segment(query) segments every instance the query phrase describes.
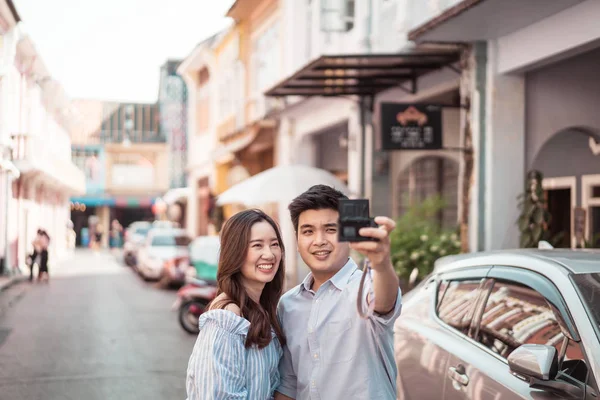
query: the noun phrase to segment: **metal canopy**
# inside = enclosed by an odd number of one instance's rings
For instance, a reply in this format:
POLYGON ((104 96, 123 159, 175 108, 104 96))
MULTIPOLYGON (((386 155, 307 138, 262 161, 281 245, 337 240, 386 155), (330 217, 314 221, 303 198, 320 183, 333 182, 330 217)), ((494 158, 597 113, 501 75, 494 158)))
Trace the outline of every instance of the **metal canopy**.
POLYGON ((266 96, 277 97, 294 95, 301 96, 327 96, 350 95, 373 96, 379 92, 397 86, 411 93, 416 93, 416 84, 417 78, 432 71, 447 67, 457 70, 452 66, 460 59, 460 49, 454 48, 441 50, 418 48, 404 53, 386 54, 349 55, 322 56, 308 64, 291 76, 265 92, 266 96), (411 83, 410 88, 403 86, 406 82, 411 83))

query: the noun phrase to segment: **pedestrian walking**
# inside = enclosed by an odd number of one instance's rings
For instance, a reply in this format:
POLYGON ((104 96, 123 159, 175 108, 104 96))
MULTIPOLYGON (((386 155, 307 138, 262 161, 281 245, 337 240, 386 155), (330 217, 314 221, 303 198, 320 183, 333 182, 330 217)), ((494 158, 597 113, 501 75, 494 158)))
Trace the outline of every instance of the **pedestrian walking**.
POLYGON ((280 381, 278 367, 285 339, 276 315, 277 305, 283 290, 285 276, 284 265, 284 247, 278 227, 273 219, 260 210, 247 210, 236 214, 227 221, 222 230, 217 283, 217 296, 201 316, 199 322, 200 331, 188 364, 186 384, 188 400, 201 400, 250 399, 265 400, 271 398, 280 381))
POLYGON ((98 223, 95 227, 91 243, 92 248, 96 253, 101 249, 102 245, 102 236, 103 238, 102 226, 98 223))
POLYGON ((401 311, 401 295, 398 278, 391 263, 389 234, 395 227, 395 222, 386 217, 375 217, 378 228, 363 228, 358 232, 362 236, 375 238, 379 241, 356 242, 351 244, 338 242, 338 205, 340 199, 348 199, 342 193, 328 186, 316 185, 293 200, 289 208, 297 239, 298 251, 311 271, 303 282, 282 296, 278 309, 278 314, 287 342, 280 365, 281 382, 275 396, 275 400, 296 399, 371 399, 396 400, 396 367, 393 348, 393 325, 401 311), (368 258, 372 268, 372 281, 361 282, 363 274, 350 257, 351 248, 368 258), (363 316, 357 312, 357 300, 370 306, 372 311, 363 316))
POLYGON ((42 229, 38 229, 35 239, 32 243, 33 247, 33 251, 28 260, 30 271, 29 281, 33 281, 34 275, 34 266, 38 265, 38 274, 37 278, 40 282, 45 274, 46 280, 47 282, 49 280, 48 259, 48 251, 50 238, 47 232, 42 229))
MULTIPOLYGON (((27 257, 27 263, 30 269, 30 274, 29 281, 33 281, 34 275, 33 271, 36 264, 39 267, 41 261, 41 257, 42 247, 41 245, 42 229, 38 229, 35 237, 32 242, 33 250, 31 254, 27 257)), ((39 270, 38 273, 39 276, 39 270)))
POLYGON ((115 219, 111 222, 110 243, 110 247, 114 249, 119 249, 122 245, 122 234, 123 228, 117 219, 115 219))
POLYGON ((49 265, 48 267, 49 259, 49 248, 50 238, 47 232, 43 229, 41 236, 41 248, 42 248, 38 273, 38 281, 42 281, 44 278, 48 283, 49 279, 49 265))

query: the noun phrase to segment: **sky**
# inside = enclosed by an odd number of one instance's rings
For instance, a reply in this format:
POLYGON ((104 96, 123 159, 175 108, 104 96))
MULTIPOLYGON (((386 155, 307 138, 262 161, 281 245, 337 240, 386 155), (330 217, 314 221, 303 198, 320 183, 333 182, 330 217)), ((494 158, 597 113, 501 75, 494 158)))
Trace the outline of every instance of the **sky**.
POLYGON ((13 0, 27 33, 31 36, 51 75, 61 83, 71 98, 83 98, 130 102, 155 102, 157 98, 160 66, 168 59, 183 59, 193 50, 197 43, 226 27, 231 21, 223 16, 234 1, 227 0, 13 0))

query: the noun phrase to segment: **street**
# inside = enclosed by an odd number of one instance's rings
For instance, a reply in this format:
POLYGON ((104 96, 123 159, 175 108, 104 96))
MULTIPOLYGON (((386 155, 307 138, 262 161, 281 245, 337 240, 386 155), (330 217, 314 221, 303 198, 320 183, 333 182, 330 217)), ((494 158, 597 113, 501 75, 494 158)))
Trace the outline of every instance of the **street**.
POLYGON ((63 264, 50 270, 52 278, 48 284, 23 282, 0 293, 0 400, 101 399, 185 399, 185 372, 195 337, 184 332, 178 324, 176 314, 169 309, 176 297, 175 291, 160 290, 143 281, 129 268, 124 266, 108 252, 97 254, 84 250, 78 252, 63 264))

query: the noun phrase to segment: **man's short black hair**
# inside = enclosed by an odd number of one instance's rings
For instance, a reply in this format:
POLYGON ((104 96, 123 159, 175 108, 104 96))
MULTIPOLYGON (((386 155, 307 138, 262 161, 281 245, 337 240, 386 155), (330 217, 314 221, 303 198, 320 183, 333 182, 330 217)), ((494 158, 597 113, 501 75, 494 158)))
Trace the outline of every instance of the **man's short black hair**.
POLYGON ((348 199, 348 197, 338 190, 326 185, 314 185, 306 191, 295 198, 288 207, 296 233, 298 230, 299 217, 302 212, 309 210, 313 210, 330 209, 338 211, 339 199, 348 199))

